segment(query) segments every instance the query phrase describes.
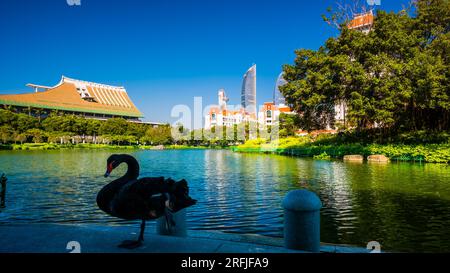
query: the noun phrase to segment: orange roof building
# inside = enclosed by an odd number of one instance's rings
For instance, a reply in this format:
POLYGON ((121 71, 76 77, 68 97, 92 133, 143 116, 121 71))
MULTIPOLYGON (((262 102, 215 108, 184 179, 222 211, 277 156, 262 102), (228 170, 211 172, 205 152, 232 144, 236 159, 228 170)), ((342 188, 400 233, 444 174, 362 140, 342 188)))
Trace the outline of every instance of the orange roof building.
POLYGON ((48 87, 31 84, 27 85, 36 89, 34 93, 7 95, 0 95, 0 105, 8 106, 12 106, 16 108, 54 110, 76 114, 94 118, 101 118, 122 117, 129 120, 138 120, 144 116, 134 104, 128 95, 124 87, 119 87, 78 80, 69 78, 63 76, 60 82, 55 87, 48 87), (37 92, 40 89, 44 89, 44 91, 37 92))
POLYGON ((351 20, 347 26, 350 29, 354 29, 360 31, 364 33, 368 33, 372 29, 374 22, 374 16, 372 10, 369 10, 371 11, 356 16, 351 20))
POLYGON ((281 113, 288 114, 294 114, 294 112, 287 106, 283 104, 277 105, 276 105, 272 102, 265 102, 263 106, 262 108, 261 106, 258 116, 258 122, 261 124, 268 126, 274 125, 278 123, 279 117, 281 113))

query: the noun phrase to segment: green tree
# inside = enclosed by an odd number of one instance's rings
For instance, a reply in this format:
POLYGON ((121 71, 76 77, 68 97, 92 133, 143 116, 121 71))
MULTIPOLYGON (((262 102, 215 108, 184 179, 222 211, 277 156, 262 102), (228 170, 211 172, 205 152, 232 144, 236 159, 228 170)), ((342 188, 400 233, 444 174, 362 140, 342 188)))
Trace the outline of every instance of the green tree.
POLYGON ((12 127, 7 125, 4 125, 0 127, 0 139, 3 144, 5 144, 11 141, 12 136, 13 132, 13 128, 12 127))
POLYGON ((99 129, 99 133, 102 135, 123 135, 127 132, 129 123, 124 119, 122 118, 112 118, 102 123, 99 129))
POLYGON ((25 133, 17 133, 17 131, 14 135, 14 141, 15 143, 20 142, 20 144, 23 144, 25 141, 26 143, 27 137, 25 133))
POLYGON ((39 124, 37 118, 21 113, 20 113, 16 115, 15 131, 16 130, 21 133, 25 132, 30 129, 39 127, 39 124))
POLYGON ((88 133, 88 125, 89 121, 85 118, 73 115, 59 115, 56 113, 52 113, 46 118, 41 122, 43 129, 48 132, 70 132, 77 135, 84 135, 88 133))
POLYGON ((131 135, 137 138, 138 139, 144 136, 147 129, 148 129, 149 125, 137 123, 132 123, 132 122, 128 124, 126 135, 131 135))
POLYGON ((99 135, 100 128, 102 124, 103 123, 99 120, 92 119, 88 119, 86 123, 86 134, 90 136, 95 136, 99 135))
POLYGON ((27 138, 30 138, 32 142, 37 143, 41 143, 45 141, 47 136, 47 134, 43 131, 39 129, 30 129, 25 133, 27 136, 27 138))
POLYGON ((3 125, 10 125, 14 123, 17 119, 16 113, 15 115, 12 111, 9 110, 6 110, 0 109, 0 126, 3 125))
POLYGON ((280 132, 279 130, 280 137, 295 136, 295 132, 300 128, 300 120, 299 116, 295 114, 291 114, 281 113, 279 118, 279 122, 280 132))
POLYGON ((301 49, 296 51, 297 56, 293 65, 284 65, 285 78, 288 83, 280 88, 286 99, 300 115, 302 127, 306 129, 320 129, 334 123, 334 104, 343 103, 348 107, 347 111, 348 125, 359 130, 376 128, 384 133, 395 133, 399 131, 423 130, 450 130, 450 68, 449 63, 450 41, 449 37, 450 23, 450 8, 448 0, 416 0, 416 14, 409 10, 404 10, 398 13, 389 13, 378 11, 375 18, 373 30, 367 34, 352 29, 342 28, 338 37, 329 39, 318 51, 301 49))
POLYGON ((141 142, 148 144, 155 145, 164 145, 173 143, 171 127, 166 125, 164 126, 150 127, 146 130, 145 135, 141 138, 141 142))

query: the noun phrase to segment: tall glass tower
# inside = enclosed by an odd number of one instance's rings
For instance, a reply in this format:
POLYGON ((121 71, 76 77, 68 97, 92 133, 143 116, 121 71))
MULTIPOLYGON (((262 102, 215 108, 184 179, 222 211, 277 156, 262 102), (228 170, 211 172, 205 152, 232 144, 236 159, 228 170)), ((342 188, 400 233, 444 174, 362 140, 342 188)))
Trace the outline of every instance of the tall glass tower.
POLYGON ((256 65, 253 65, 244 75, 243 80, 241 96, 241 103, 242 107, 247 111, 245 112, 252 113, 256 114, 257 113, 256 106, 256 65))
POLYGON ((274 91, 273 100, 275 105, 286 105, 286 101, 279 88, 287 83, 287 82, 283 77, 284 73, 282 72, 277 79, 274 91))

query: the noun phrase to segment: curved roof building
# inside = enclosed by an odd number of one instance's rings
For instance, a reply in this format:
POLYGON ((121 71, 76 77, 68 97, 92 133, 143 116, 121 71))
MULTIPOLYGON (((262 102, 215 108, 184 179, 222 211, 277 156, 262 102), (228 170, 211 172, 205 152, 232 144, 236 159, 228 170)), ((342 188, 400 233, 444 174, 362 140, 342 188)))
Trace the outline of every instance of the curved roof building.
POLYGON ((4 95, 0 95, 0 105, 11 106, 18 108, 56 110, 93 117, 101 118, 120 117, 131 120, 143 117, 142 113, 136 107, 128 95, 124 87, 119 87, 78 80, 69 78, 63 76, 60 82, 56 85, 52 87, 48 87, 30 84, 28 86, 35 88, 36 92, 24 94, 4 95), (44 89, 44 91, 38 92, 39 88, 44 89))
POLYGON ((256 65, 254 65, 244 74, 243 79, 241 95, 241 104, 245 111, 251 114, 255 114, 257 113, 256 104, 256 65))
POLYGON ((276 82, 276 83, 273 96, 273 100, 275 105, 286 105, 286 101, 279 88, 287 83, 287 81, 283 78, 284 72, 282 72, 279 76, 276 82))

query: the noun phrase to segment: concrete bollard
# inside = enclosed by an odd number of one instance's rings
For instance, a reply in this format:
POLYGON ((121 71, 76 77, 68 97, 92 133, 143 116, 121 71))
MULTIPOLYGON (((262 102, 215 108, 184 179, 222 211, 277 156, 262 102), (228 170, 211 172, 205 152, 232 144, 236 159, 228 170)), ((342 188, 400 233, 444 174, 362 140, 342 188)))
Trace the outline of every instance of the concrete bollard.
POLYGON ((315 193, 305 190, 295 190, 288 193, 285 197, 282 203, 284 210, 284 237, 285 247, 289 249, 302 250, 312 252, 320 252, 320 210, 323 204, 315 193))
POLYGON ((172 218, 176 225, 168 227, 167 224, 166 218, 167 217, 163 216, 157 219, 156 228, 157 234, 162 235, 167 235, 179 237, 186 237, 187 235, 186 213, 186 209, 182 209, 184 210, 181 210, 176 213, 172 214, 172 218))

